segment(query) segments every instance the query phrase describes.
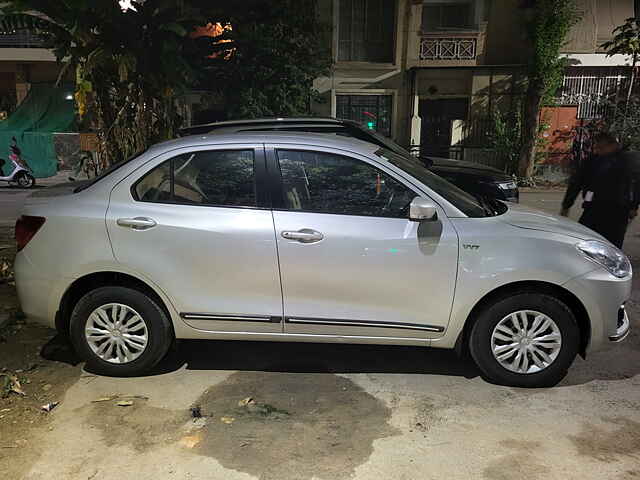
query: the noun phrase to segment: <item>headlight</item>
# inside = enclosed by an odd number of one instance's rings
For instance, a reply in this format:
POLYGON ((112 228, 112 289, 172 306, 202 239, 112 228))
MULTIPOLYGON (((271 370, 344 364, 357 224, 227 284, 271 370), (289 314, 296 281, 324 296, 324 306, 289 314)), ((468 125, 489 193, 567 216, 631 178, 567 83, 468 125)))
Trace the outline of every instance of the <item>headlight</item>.
POLYGON ((576 247, 579 251, 589 259, 602 266, 617 278, 623 278, 631 274, 632 268, 630 262, 625 254, 617 248, 599 241, 593 240, 579 242, 576 247))
POLYGON ((517 184, 513 181, 511 181, 509 182, 497 183, 497 184, 500 189, 507 190, 512 190, 517 188, 517 184))

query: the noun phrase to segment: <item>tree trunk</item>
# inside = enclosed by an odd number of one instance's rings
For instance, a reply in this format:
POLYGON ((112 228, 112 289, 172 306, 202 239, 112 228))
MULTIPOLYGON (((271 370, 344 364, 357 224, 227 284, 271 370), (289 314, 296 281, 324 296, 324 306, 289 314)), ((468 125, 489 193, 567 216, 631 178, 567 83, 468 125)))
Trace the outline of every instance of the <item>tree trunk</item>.
POLYGON ((543 89, 539 81, 530 80, 527 89, 527 93, 524 106, 522 125, 522 143, 519 157, 518 170, 518 175, 523 178, 528 178, 532 176, 536 150, 536 143, 539 127, 539 114, 543 89))

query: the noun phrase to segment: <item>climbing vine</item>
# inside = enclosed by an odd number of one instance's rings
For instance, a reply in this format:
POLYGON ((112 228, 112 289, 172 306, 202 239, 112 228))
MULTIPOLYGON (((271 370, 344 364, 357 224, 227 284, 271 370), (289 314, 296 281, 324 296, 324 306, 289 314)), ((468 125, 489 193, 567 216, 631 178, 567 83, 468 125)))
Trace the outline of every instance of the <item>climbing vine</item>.
POLYGON ((533 170, 539 126, 539 113, 541 105, 553 103, 556 92, 561 85, 567 61, 559 56, 572 27, 579 22, 581 15, 577 7, 576 0, 535 0, 529 2, 526 18, 526 30, 529 49, 527 67, 528 82, 526 99, 524 104, 522 128, 522 143, 519 160, 519 176, 524 177, 530 177, 533 170))

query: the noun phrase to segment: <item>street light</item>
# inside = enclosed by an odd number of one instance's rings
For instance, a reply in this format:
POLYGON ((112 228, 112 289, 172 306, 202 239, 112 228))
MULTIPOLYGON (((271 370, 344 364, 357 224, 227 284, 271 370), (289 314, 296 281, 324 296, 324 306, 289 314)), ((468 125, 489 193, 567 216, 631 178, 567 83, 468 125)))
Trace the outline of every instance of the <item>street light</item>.
POLYGON ((133 6, 132 1, 134 0, 119 0, 119 4, 123 12, 125 12, 129 10, 137 11, 135 7, 133 6))

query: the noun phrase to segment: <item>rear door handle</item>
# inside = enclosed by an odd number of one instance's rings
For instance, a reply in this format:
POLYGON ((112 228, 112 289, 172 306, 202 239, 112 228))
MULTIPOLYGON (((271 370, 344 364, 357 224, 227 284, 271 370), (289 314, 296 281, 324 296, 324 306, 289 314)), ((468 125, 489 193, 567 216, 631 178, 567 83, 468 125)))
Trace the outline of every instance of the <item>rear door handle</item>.
POLYGON ((130 228, 134 230, 146 230, 151 228, 157 225, 156 221, 150 218, 146 217, 136 217, 134 218, 121 218, 117 219, 117 225, 124 227, 130 228))
POLYGON ((315 230, 309 229, 303 229, 296 231, 282 231, 281 234, 282 237, 289 240, 294 240, 303 243, 312 243, 316 242, 321 241, 324 237, 322 233, 315 230))

